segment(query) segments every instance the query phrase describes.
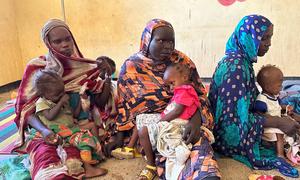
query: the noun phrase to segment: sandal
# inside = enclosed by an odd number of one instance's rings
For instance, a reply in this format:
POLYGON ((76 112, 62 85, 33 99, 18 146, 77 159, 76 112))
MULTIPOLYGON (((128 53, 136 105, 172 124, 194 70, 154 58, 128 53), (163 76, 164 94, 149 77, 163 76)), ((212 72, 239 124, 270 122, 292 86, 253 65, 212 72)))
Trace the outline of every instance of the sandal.
POLYGON ((158 169, 154 166, 146 165, 146 166, 141 172, 139 175, 139 178, 147 178, 147 180, 153 180, 156 176, 156 169, 158 169))
POLYGON ((133 159, 135 157, 135 153, 133 148, 125 147, 123 148, 118 148, 112 151, 111 154, 111 155, 117 159, 133 159))

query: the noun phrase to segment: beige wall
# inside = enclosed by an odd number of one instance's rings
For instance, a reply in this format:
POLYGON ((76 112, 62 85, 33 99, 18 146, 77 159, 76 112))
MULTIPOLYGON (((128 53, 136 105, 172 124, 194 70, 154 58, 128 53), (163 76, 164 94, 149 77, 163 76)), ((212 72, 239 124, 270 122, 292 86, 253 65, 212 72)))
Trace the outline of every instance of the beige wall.
MULTIPOLYGON (((271 63, 280 66, 283 70, 286 76, 300 76, 299 68, 300 62, 298 58, 300 51, 298 47, 300 43, 300 37, 298 34, 300 27, 300 14, 298 11, 300 8, 300 1, 296 0, 247 0, 244 2, 238 2, 229 7, 225 7, 219 4, 217 0, 154 0, 150 1, 144 0, 87 0, 81 1, 69 0, 65 0, 65 7, 66 19, 71 28, 79 46, 82 52, 86 57, 95 58, 100 55, 107 55, 113 58, 117 62, 117 66, 120 67, 124 60, 132 54, 138 51, 141 33, 147 21, 156 17, 165 19, 171 22, 175 28, 176 38, 176 48, 191 57, 197 65, 201 77, 210 77, 212 74, 217 63, 224 53, 225 43, 240 19, 245 15, 255 13, 263 14, 269 18, 275 25, 272 47, 270 51, 265 57, 261 58, 254 68, 258 69, 263 64, 271 63)), ((43 24, 50 18, 61 18, 60 0, 15 0, 14 8, 8 0, 6 4, 10 5, 11 13, 15 12, 15 21, 7 21, 11 26, 16 25, 18 34, 15 39, 19 39, 19 51, 13 56, 21 57, 17 64, 24 67, 26 63, 30 59, 46 52, 46 50, 40 39, 40 31, 43 24)), ((8 82, 21 77, 19 72, 4 82, 8 82)), ((1 51, 7 47, 0 45, 0 51, 1 51)), ((13 38, 6 34, 4 38, 13 38)), ((0 23, 4 20, 0 15, 0 23)), ((5 33, 1 30, 0 37, 5 33)), ((0 82, 3 83, 1 75, 0 82)), ((5 6, 1 5, 0 10, 5 6)), ((0 72, 2 73, 3 65, 0 72)))
POLYGON ((0 85, 2 85, 20 78, 23 67, 22 63, 20 63, 21 57, 19 42, 17 34, 18 34, 17 29, 15 18, 14 5, 13 1, 6 0, 1 1, 0 12, 0 52, 1 56, 0 61, 0 85))

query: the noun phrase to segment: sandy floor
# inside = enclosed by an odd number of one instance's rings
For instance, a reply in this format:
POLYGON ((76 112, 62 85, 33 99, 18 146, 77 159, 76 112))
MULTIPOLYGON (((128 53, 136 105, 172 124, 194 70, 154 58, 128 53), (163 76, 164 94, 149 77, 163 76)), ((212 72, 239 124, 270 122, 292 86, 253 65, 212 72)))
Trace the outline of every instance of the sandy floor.
MULTIPOLYGON (((137 158, 139 159, 126 160, 122 160, 110 159, 100 165, 100 167, 106 168, 110 171, 109 172, 106 176, 95 178, 92 179, 95 180, 132 180, 136 179, 137 176, 144 166, 145 161, 141 158, 137 158)), ((281 175, 280 174, 280 173, 275 170, 269 171, 255 171, 250 169, 244 165, 234 160, 227 158, 220 158, 222 159, 218 159, 219 166, 222 174, 222 179, 225 180, 247 180, 249 175, 252 173, 265 174, 275 175, 279 175, 283 177, 288 180, 295 180, 295 178, 288 178, 281 175)), ((300 169, 298 166, 298 170, 300 171, 300 169)))

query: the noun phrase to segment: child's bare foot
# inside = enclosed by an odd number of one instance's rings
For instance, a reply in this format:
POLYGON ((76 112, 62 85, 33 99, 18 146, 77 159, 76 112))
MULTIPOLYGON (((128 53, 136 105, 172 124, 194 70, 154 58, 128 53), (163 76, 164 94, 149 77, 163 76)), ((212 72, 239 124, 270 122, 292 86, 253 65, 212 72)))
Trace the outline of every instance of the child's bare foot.
POLYGON ((89 164, 85 163, 84 162, 85 172, 85 177, 88 178, 96 177, 105 175, 106 173, 107 175, 108 170, 103 168, 95 167, 89 164))

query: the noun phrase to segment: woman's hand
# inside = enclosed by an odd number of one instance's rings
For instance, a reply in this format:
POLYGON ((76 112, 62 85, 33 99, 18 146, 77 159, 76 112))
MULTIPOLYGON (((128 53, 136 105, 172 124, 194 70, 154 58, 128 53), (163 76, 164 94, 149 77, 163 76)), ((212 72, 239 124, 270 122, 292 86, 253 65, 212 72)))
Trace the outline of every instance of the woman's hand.
POLYGON ((292 136, 298 131, 300 127, 299 123, 292 119, 293 118, 288 117, 284 117, 272 116, 268 115, 266 116, 266 120, 264 126, 264 127, 268 127, 277 128, 279 129, 289 136, 292 136))
POLYGON ((186 144, 191 144, 189 143, 195 144, 200 139, 201 125, 202 125, 201 114, 199 110, 200 109, 198 109, 190 120, 187 124, 184 131, 183 138, 184 139, 186 144))
POLYGON ((99 77, 100 76, 103 80, 105 78, 105 74, 108 74, 106 75, 111 76, 112 74, 112 70, 108 63, 107 62, 100 59, 97 59, 96 61, 98 69, 99 69, 100 73, 99 77))

